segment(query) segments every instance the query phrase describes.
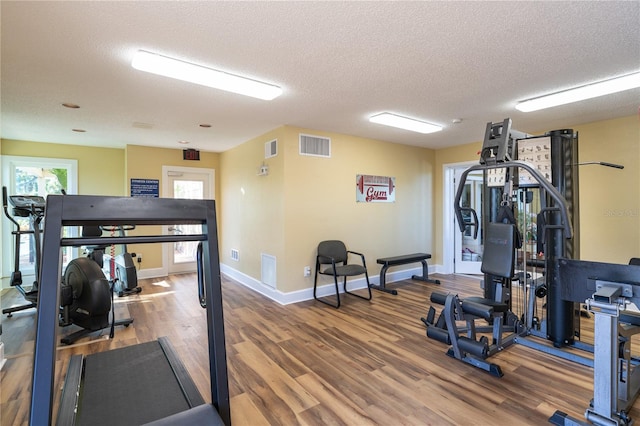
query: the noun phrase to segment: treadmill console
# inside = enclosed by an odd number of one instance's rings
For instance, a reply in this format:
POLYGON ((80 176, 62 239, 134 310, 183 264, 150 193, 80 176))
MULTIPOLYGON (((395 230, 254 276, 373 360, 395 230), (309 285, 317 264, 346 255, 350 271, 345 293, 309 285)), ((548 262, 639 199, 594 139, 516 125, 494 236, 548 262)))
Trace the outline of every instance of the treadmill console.
POLYGON ((12 195, 8 197, 13 209, 14 216, 27 217, 31 214, 34 213, 38 215, 43 215, 45 210, 45 200, 42 196, 26 195, 12 195))

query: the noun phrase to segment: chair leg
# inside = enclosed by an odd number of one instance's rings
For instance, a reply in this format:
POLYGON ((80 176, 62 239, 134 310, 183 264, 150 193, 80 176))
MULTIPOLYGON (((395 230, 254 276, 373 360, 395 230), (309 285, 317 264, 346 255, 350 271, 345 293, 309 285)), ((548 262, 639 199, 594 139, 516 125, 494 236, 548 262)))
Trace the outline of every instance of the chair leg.
POLYGON ((370 286, 368 274, 365 272, 366 281, 367 283, 368 297, 357 294, 347 290, 347 278, 345 275, 344 280, 344 289, 345 293, 352 295, 365 300, 371 300, 372 298, 371 286, 370 286))
POLYGON ((340 307, 340 300, 338 288, 337 278, 334 276, 335 289, 336 291, 337 304, 333 304, 322 299, 317 297, 316 290, 317 290, 318 268, 317 266, 314 281, 314 286, 313 295, 314 299, 329 306, 336 308, 336 309, 340 307))

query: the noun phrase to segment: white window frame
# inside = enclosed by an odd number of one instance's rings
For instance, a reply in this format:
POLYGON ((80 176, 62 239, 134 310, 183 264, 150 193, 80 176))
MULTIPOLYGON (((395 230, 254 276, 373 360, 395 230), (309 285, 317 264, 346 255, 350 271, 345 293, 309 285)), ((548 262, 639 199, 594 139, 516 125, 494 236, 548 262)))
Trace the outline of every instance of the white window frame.
MULTIPOLYGON (((67 168, 67 188, 65 188, 67 194, 77 194, 78 182, 78 169, 77 160, 73 159, 64 159, 40 157, 16 156, 2 155, 2 185, 7 187, 8 194, 13 194, 15 190, 16 186, 14 178, 16 167, 67 168)), ((8 279, 14 267, 13 261, 14 253, 13 243, 14 243, 12 232, 14 228, 2 211, 1 213, 2 217, 2 262, 0 265, 0 270, 2 278, 2 289, 8 285, 8 279)), ((74 249, 73 256, 77 256, 77 249, 74 249)))

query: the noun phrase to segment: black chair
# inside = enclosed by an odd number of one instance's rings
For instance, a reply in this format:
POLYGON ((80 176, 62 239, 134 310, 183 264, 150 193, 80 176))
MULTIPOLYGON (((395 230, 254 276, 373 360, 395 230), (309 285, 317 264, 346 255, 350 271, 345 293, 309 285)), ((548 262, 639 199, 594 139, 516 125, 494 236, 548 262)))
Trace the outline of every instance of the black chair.
POLYGON ((636 257, 632 258, 631 258, 629 262, 629 265, 640 266, 640 258, 634 258, 636 257))
POLYGON ((360 253, 347 250, 345 245, 342 241, 334 240, 330 240, 319 243, 317 251, 314 286, 313 294, 315 299, 330 306, 340 308, 340 298, 338 284, 338 277, 343 277, 344 288, 344 292, 366 300, 371 300, 372 296, 364 255, 360 253), (336 297, 337 303, 335 304, 329 302, 321 299, 316 296, 318 274, 328 275, 333 276, 335 285, 336 297), (367 282, 368 297, 362 296, 347 290, 347 277, 352 276, 356 276, 364 274, 367 282), (362 264, 348 264, 348 258, 349 253, 360 256, 362 264))

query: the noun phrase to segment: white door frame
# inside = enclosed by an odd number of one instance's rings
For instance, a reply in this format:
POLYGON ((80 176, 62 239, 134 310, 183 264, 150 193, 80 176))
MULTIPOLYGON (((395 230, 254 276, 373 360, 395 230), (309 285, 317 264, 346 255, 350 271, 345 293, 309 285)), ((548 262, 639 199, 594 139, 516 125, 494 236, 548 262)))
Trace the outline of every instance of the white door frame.
MULTIPOLYGON (((209 195, 204 197, 208 199, 215 199, 215 169, 209 168, 174 166, 168 166, 162 165, 162 198, 171 198, 172 189, 169 184, 169 174, 171 173, 198 174, 205 175, 208 177, 209 195)), ((162 268, 164 275, 168 275, 169 271, 169 256, 171 256, 172 252, 173 243, 164 243, 162 246, 162 252, 163 264, 162 268)), ((168 226, 163 226, 163 234, 169 234, 168 226)))
POLYGON ((455 270, 454 262, 455 242, 455 233, 457 230, 454 225, 455 221, 455 212, 454 208, 455 194, 456 187, 450 184, 454 178, 455 169, 477 165, 477 161, 461 162, 443 164, 443 224, 442 242, 443 252, 443 274, 453 274, 455 270))

